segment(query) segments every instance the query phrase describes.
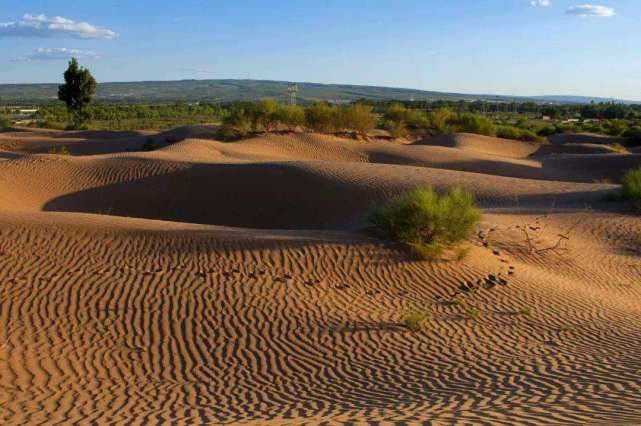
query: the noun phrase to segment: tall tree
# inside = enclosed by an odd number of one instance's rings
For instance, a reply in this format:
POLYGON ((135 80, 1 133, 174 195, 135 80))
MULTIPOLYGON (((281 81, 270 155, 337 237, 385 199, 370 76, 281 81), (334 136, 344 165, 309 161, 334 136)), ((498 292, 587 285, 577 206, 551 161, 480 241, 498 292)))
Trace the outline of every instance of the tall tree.
POLYGON ((90 115, 87 110, 88 105, 93 101, 96 93, 97 83, 88 69, 80 66, 76 58, 72 58, 67 69, 64 74, 65 84, 59 86, 58 94, 58 98, 65 103, 72 117, 71 127, 77 129, 82 127, 90 120, 90 115))

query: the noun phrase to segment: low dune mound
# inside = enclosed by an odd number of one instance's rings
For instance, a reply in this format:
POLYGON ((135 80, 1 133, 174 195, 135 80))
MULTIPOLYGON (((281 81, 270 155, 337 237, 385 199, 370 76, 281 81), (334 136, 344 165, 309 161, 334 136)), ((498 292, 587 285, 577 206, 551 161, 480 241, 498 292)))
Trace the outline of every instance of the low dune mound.
POLYGON ((601 145, 622 144, 626 142, 625 138, 604 135, 592 133, 562 133, 549 136, 548 138, 551 144, 597 144, 601 145))
POLYGON ((613 182, 619 182, 623 177, 627 171, 634 168, 641 167, 641 154, 637 153, 631 154, 601 154, 585 155, 571 154, 559 156, 550 156, 541 159, 543 167, 552 170, 563 170, 570 176, 583 176, 595 182, 605 180, 609 180, 613 182))
POLYGON ((71 155, 85 156, 142 150, 146 141, 154 138, 155 132, 145 132, 119 131, 115 132, 101 131, 73 131, 63 132, 55 130, 41 129, 22 129, 21 131, 0 133, 0 149, 20 153, 38 154, 47 153, 53 150, 58 150, 64 147, 71 155))
POLYGON ((473 151, 485 154, 511 158, 526 158, 537 151, 540 145, 535 143, 505 139, 474 134, 462 133, 441 135, 419 141, 415 144, 422 145, 444 146, 447 147, 473 151))
POLYGON ((563 144, 557 144, 541 145, 539 149, 533 154, 533 157, 555 154, 603 154, 620 153, 620 149, 606 144, 580 143, 567 143, 563 144))
POLYGON ((48 155, 9 160, 0 166, 0 204, 10 210, 83 212, 184 222, 260 228, 304 229, 340 229, 362 226, 368 209, 373 203, 418 186, 433 186, 440 190, 461 186, 475 193, 483 207, 508 207, 525 206, 545 208, 551 206, 572 206, 598 202, 608 193, 616 190, 615 186, 518 179, 441 169, 361 162, 323 161, 231 161, 204 141, 185 141, 162 150, 146 153, 77 157, 48 155), (209 155, 210 162, 195 162, 198 155, 209 155))

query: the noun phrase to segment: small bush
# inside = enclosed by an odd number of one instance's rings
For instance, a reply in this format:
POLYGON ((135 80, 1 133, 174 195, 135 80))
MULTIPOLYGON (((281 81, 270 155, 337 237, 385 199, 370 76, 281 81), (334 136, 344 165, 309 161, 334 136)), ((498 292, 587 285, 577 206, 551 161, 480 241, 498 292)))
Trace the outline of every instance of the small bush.
POLYGON ((468 113, 464 113, 462 114, 458 114, 451 116, 448 122, 451 129, 456 132, 464 132, 478 134, 488 136, 496 136, 496 127, 492 121, 486 117, 480 114, 468 113))
POLYGON ((411 310, 404 314, 403 319, 403 323, 406 327, 412 331, 417 332, 421 330, 424 322, 429 315, 427 312, 420 310, 411 310))
POLYGON ((315 132, 326 133, 333 133, 339 130, 338 117, 337 108, 325 102, 319 102, 305 109, 305 121, 307 126, 315 132))
POLYGON ((0 130, 5 129, 11 127, 11 122, 8 117, 4 116, 5 115, 0 114, 0 130))
POLYGON ((631 127, 625 132, 623 136, 628 139, 628 144, 631 145, 641 145, 641 127, 631 127))
POLYGON ((450 133, 451 129, 449 123, 450 120, 454 114, 450 109, 442 107, 435 112, 430 114, 429 119, 430 125, 434 130, 438 134, 443 134, 450 133))
POLYGON ((250 102, 244 102, 235 105, 229 112, 229 113, 223 120, 223 132, 230 136, 230 135, 234 134, 239 137, 243 137, 253 132, 257 131, 257 127, 259 119, 257 109, 255 104, 250 102))
POLYGON ((341 129, 347 129, 355 131, 364 137, 367 137, 368 133, 374 129, 376 124, 376 117, 372 112, 372 107, 367 105, 357 104, 338 109, 338 122, 341 129))
POLYGON ((65 145, 58 147, 53 147, 49 149, 48 154, 61 155, 71 155, 71 153, 65 145))
POLYGON ((470 247, 464 246, 458 246, 455 250, 455 255, 458 262, 462 261, 468 256, 470 251, 470 247))
POLYGON ((389 131, 392 136, 397 137, 403 137, 407 135, 407 129, 409 128, 416 129, 428 127, 428 118, 423 112, 418 110, 408 109, 400 104, 396 103, 389 106, 385 111, 383 115, 383 128, 389 131))
POLYGON ((384 120, 382 124, 382 128, 388 131, 392 137, 397 138, 402 138, 407 136, 408 132, 405 123, 402 121, 398 121, 384 120))
POLYGON ((547 139, 543 137, 538 135, 530 130, 509 126, 499 126, 496 132, 496 136, 500 138, 533 142, 544 144, 548 143, 547 139))
POLYGON ((549 125, 544 125, 536 130, 536 134, 542 137, 546 137, 551 136, 557 133, 557 129, 555 126, 549 125))
POLYGON ((480 314, 480 310, 478 308, 474 307, 468 307, 465 312, 467 320, 477 320, 480 314))
POLYGON ((409 244, 410 250, 413 256, 420 260, 428 261, 432 261, 438 259, 443 253, 444 249, 442 245, 438 243, 426 243, 422 244, 409 244))
POLYGON ((526 306, 519 309, 518 313, 520 314, 518 315, 526 316, 530 317, 532 315, 532 311, 531 308, 526 306))
POLYGON ((305 126, 305 110, 301 106, 291 105, 279 105, 277 109, 272 113, 273 121, 282 126, 288 127, 291 129, 301 126, 305 126))
POLYGON ((631 202, 634 208, 641 212, 641 167, 636 169, 628 171, 625 175, 622 182, 623 186, 623 194, 625 198, 631 202))
POLYGON ((451 245, 469 237, 480 220, 481 214, 472 195, 459 187, 444 195, 440 195, 433 189, 428 187, 414 190, 394 199, 382 206, 373 209, 370 214, 370 221, 389 238, 408 244, 412 247, 412 250, 429 258, 440 255, 443 247, 451 245))

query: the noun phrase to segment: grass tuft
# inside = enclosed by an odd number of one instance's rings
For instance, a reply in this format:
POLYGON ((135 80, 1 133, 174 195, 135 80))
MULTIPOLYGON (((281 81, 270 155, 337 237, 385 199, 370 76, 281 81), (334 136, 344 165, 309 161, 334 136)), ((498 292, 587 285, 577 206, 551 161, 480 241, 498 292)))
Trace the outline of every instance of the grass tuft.
POLYGON ((640 212, 641 212, 641 167, 628 171, 625 175, 622 182, 623 186, 623 194, 625 199, 629 200, 634 208, 640 212))

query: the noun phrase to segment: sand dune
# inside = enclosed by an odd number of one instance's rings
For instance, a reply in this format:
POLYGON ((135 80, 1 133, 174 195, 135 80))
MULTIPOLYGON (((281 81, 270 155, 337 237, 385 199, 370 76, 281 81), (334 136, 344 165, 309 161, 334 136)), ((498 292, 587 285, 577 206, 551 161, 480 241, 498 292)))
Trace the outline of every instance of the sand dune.
POLYGON ((617 143, 621 144, 625 143, 625 139, 620 137, 610 136, 592 133, 563 133, 550 136, 549 139, 552 144, 613 144, 617 143))
POLYGON ((149 137, 164 139, 166 134, 120 135, 39 131, 0 135, 0 321, 0 424, 218 424, 223 423, 310 424, 358 421, 451 424, 635 424, 641 422, 641 220, 613 197, 619 186, 593 182, 606 177, 616 179, 628 167, 640 164, 639 155, 544 153, 529 144, 460 135, 433 145, 408 145, 303 134, 272 134, 236 142, 216 141, 209 127, 179 129, 170 135, 180 141, 153 152, 129 152, 149 137), (414 260, 402 248, 359 233, 370 204, 419 185, 433 185, 442 190, 460 185, 475 192, 486 214, 466 260, 429 263, 414 260), (423 331, 414 334, 401 325, 402 314, 417 304, 429 305, 432 313, 423 331), (463 290, 460 284, 482 282, 491 274, 505 278, 507 284, 463 290), (69 143, 72 156, 37 154, 60 142, 69 143), (459 299, 480 311, 478 320, 468 320, 464 306, 444 302, 459 299), (560 250, 551 250, 561 234, 570 236, 560 250), (523 229, 533 236, 535 252, 526 244, 523 229))

